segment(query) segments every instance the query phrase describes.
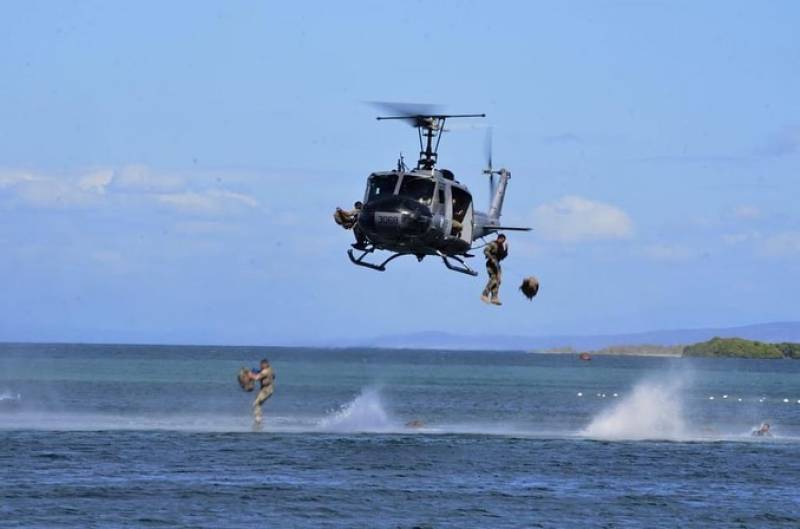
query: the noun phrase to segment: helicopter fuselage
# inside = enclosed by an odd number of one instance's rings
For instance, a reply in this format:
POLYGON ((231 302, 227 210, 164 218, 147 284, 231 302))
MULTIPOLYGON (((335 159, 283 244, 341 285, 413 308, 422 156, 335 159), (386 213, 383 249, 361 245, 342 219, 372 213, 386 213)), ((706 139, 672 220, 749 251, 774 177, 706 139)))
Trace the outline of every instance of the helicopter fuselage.
POLYGON ((441 253, 448 255, 466 255, 473 242, 473 211, 471 195, 466 187, 455 180, 451 171, 432 169, 416 169, 408 171, 390 171, 372 173, 368 180, 363 207, 358 217, 358 227, 376 248, 404 254, 425 255, 435 255, 441 253))

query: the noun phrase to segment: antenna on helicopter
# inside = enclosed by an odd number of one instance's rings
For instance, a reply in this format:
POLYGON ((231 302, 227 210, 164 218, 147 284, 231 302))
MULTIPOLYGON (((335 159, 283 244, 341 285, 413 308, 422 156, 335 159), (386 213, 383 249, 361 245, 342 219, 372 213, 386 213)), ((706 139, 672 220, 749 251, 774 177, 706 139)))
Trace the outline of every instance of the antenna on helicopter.
POLYGON ((462 118, 485 117, 485 113, 477 114, 445 114, 437 112, 438 107, 431 105, 415 105, 399 103, 373 102, 372 104, 380 108, 385 109, 396 115, 384 116, 378 116, 376 120, 403 120, 418 129, 420 148, 420 156, 417 167, 419 169, 434 169, 438 156, 438 148, 447 118, 462 118))

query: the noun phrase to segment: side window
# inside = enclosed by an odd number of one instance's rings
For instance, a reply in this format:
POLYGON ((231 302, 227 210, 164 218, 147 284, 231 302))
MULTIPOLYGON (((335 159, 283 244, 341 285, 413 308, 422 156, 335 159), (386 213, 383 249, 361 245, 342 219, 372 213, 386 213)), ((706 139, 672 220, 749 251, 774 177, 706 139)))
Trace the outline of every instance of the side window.
POLYGON ((462 189, 452 186, 451 186, 453 214, 453 218, 459 222, 463 221, 467 211, 471 202, 471 198, 469 194, 462 189))
POLYGON ((445 202, 445 192, 443 188, 441 186, 438 190, 438 201, 440 204, 444 204, 445 202))

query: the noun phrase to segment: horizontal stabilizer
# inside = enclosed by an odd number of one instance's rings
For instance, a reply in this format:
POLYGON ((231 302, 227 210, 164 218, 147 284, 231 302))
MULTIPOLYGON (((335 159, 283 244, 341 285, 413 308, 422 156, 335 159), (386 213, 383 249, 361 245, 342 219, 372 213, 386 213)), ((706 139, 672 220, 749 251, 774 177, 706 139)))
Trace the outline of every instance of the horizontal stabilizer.
POLYGON ((532 229, 533 228, 527 227, 518 227, 496 226, 490 226, 486 228, 489 228, 494 231, 531 231, 532 229))

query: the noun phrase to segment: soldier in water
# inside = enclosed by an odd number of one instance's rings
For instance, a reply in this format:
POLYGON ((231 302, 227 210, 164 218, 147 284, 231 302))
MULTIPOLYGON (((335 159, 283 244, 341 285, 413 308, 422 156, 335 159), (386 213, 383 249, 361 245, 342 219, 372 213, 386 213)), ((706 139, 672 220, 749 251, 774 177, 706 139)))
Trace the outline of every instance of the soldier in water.
POLYGON ((260 371, 257 373, 250 373, 250 379, 260 382, 260 390, 255 399, 252 405, 255 426, 260 427, 263 419, 262 410, 262 406, 265 401, 270 398, 274 390, 274 386, 275 374, 268 360, 263 358, 260 363, 260 371))
POLYGON ((500 263, 507 255, 506 236, 500 233, 495 240, 487 244, 483 251, 486 258, 486 267, 488 276, 488 280, 485 288, 481 296, 481 300, 487 303, 498 305, 502 304, 499 299, 499 289, 502 279, 502 271, 500 263))

